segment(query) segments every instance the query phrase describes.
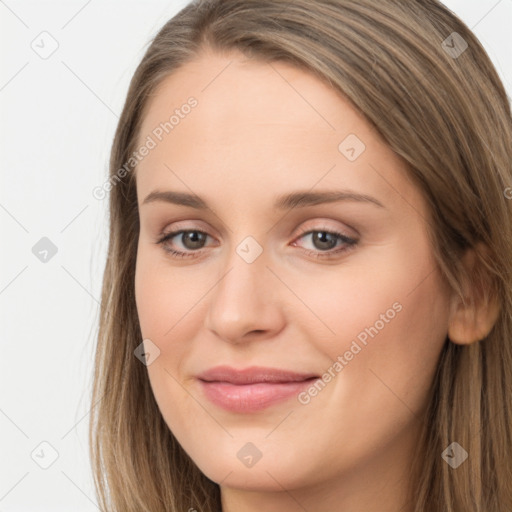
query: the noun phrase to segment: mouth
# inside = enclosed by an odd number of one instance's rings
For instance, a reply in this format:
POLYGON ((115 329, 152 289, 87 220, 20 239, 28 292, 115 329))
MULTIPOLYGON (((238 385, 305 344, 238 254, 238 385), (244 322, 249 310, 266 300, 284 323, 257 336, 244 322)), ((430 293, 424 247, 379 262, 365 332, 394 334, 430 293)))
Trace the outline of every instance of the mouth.
POLYGON ((201 374, 197 377, 205 397, 215 405, 232 412, 243 413, 249 413, 262 410, 272 405, 286 401, 297 395, 304 389, 312 384, 320 376, 310 373, 299 373, 291 371, 271 368, 255 367, 239 370, 225 366, 213 368, 201 374))

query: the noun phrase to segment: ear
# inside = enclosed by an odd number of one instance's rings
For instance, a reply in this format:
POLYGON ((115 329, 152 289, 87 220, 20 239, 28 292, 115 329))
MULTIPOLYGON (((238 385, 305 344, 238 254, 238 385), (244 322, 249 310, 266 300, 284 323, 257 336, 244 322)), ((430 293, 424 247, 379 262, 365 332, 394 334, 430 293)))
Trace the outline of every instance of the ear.
POLYGON ((500 309, 498 298, 492 289, 490 277, 486 274, 478 257, 478 253, 485 252, 487 248, 482 244, 474 248, 468 249, 462 258, 462 263, 465 268, 468 279, 463 290, 465 301, 454 291, 451 301, 448 334, 448 338, 453 342, 461 345, 474 343, 483 339, 488 335, 497 320, 500 309))

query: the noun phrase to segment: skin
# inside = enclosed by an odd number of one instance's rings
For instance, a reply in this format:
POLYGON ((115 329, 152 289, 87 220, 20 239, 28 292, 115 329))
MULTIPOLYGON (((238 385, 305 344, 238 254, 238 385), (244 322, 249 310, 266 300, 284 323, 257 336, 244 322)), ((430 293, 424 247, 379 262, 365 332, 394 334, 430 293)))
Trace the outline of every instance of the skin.
MULTIPOLYGON (((450 330, 458 343, 470 343, 476 335, 460 305, 440 275, 427 234, 428 211, 424 198, 408 177, 404 163, 341 95, 308 73, 288 64, 253 61, 237 53, 221 55, 208 51, 165 79, 149 102, 140 133, 141 141, 193 95, 199 104, 139 163, 136 176, 140 221, 135 290, 142 335, 160 349, 160 354, 147 368, 154 395, 168 427, 203 473, 221 486, 223 512, 276 511, 406 512, 413 509, 405 500, 412 456, 417 449, 417 436, 440 351, 450 330), (196 379, 197 373, 223 363, 240 369, 253 365, 324 374, 360 334, 398 301, 402 308, 306 406, 294 397, 257 413, 241 414, 222 410, 204 397, 196 379), (280 211, 273 208, 274 197, 298 190, 315 191, 348 189, 375 197, 383 206, 348 200, 280 211), (311 235, 301 235, 301 230, 337 231, 358 241, 356 245, 330 257, 316 258, 305 251, 326 254, 344 246, 340 239, 333 250, 315 243, 311 235), (142 203, 154 190, 192 192, 203 198, 211 208, 204 210, 158 201, 142 203), (177 235, 166 244, 191 255, 177 260, 155 242, 163 235, 177 229, 200 230, 209 234, 201 249, 177 235), (337 147, 350 134, 355 134, 367 148, 352 162, 337 147), (264 251, 249 264, 235 250, 248 235, 254 238, 264 251), (245 467, 236 454, 249 441, 263 454, 254 467, 245 467)), ((485 315, 479 317, 478 328, 485 330, 485 315)))

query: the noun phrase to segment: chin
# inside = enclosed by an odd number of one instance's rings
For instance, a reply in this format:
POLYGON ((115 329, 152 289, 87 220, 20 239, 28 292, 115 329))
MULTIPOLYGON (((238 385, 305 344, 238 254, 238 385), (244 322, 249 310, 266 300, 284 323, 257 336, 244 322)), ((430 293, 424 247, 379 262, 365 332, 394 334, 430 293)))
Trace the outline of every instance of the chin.
POLYGON ((238 455, 239 450, 237 442, 237 447, 233 449, 227 449, 224 455, 205 459, 204 452, 198 457, 193 460, 206 477, 223 487, 227 487, 264 492, 271 492, 282 491, 283 487, 287 489, 292 489, 300 486, 306 475, 297 471, 299 467, 308 470, 301 462, 284 456, 279 458, 262 456, 252 467, 246 466, 240 459, 244 459, 244 453, 250 452, 250 448, 238 455))

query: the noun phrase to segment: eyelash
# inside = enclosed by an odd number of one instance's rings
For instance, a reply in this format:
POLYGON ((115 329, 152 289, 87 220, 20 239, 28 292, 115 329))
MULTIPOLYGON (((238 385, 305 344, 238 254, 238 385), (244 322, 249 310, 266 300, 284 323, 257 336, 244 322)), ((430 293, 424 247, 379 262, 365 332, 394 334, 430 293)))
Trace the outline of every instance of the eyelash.
MULTIPOLYGON (((313 233, 325 233, 336 236, 340 240, 346 244, 344 247, 333 250, 326 251, 304 250, 307 255, 317 258, 331 258, 338 254, 347 252, 353 249, 359 241, 349 237, 339 232, 323 228, 305 230, 299 234, 298 239, 313 233)), ((179 251, 169 248, 166 244, 167 241, 173 238, 177 235, 191 232, 196 233, 200 233, 207 236, 210 236, 203 231, 196 229, 190 229, 186 230, 179 230, 164 234, 161 238, 156 241, 156 245, 162 245, 163 250, 171 256, 175 258, 185 258, 196 257, 194 253, 199 253, 203 252, 203 249, 189 252, 179 251)))

